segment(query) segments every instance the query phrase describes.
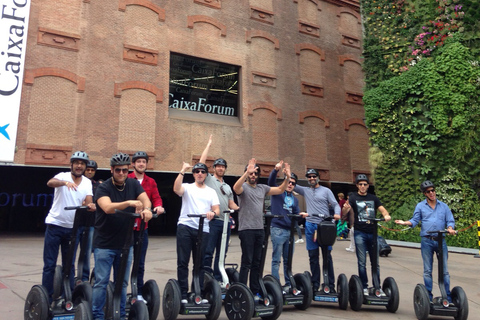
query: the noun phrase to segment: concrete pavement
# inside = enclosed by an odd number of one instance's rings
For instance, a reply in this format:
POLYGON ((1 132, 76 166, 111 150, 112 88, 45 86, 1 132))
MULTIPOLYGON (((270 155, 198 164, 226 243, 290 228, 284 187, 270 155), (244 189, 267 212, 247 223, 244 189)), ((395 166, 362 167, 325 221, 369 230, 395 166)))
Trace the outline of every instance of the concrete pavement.
MULTIPOLYGON (((388 276, 393 276, 398 285, 400 294, 400 303, 398 311, 394 314, 390 313, 383 307, 363 306, 359 312, 352 311, 350 307, 345 311, 339 309, 337 304, 313 302, 311 307, 303 312, 292 307, 285 307, 279 319, 292 320, 332 318, 337 319, 353 319, 383 320, 394 319, 416 319, 412 302, 415 285, 422 282, 423 265, 417 244, 388 241, 392 246, 392 253, 387 257, 380 257, 381 280, 388 276)), ((31 287, 41 282, 43 262, 43 236, 0 235, 0 319, 23 319, 24 301, 31 287)), ((451 278, 451 286, 461 286, 467 294, 469 305, 469 319, 480 319, 480 281, 479 276, 480 260, 473 257, 479 250, 456 248, 450 248, 449 259, 449 270, 451 278)), ((155 279, 159 286, 161 294, 168 279, 176 277, 175 237, 158 237, 150 236, 146 267, 145 281, 149 279, 155 279)), ((350 241, 336 241, 333 252, 334 265, 336 276, 343 272, 349 279, 352 274, 357 274, 356 254, 345 251, 350 241)), ((308 256, 304 244, 297 244, 294 253, 293 272, 298 273, 309 269, 308 256)), ((227 258, 228 263, 239 263, 241 254, 239 238, 233 235, 227 258)), ((265 275, 271 272, 271 244, 265 266, 265 275)), ((178 319, 204 319, 203 316, 179 316, 178 319)), ((224 320, 228 319, 223 309, 219 319, 224 320)), ((434 295, 440 294, 435 280, 434 295)), ((436 264, 434 264, 434 279, 437 279, 436 264)), ((444 317, 431 317, 428 319, 449 319, 444 317)), ((164 319, 161 310, 158 319, 164 319)))

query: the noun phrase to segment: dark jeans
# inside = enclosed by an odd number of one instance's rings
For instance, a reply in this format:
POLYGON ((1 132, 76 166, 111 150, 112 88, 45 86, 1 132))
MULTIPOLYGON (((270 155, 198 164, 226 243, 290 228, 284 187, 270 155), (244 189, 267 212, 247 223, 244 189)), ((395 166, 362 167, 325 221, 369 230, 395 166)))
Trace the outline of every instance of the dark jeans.
POLYGON ((250 271, 250 288, 254 295, 255 294, 261 292, 259 283, 261 258, 262 254, 262 248, 265 235, 263 228, 256 230, 247 230, 239 231, 239 238, 241 241, 241 246, 242 252, 240 273, 239 277, 241 283, 247 285, 248 275, 250 271))
MULTIPOLYGON (((142 289, 144 285, 144 281, 145 265, 146 255, 148 247, 148 229, 144 230, 143 240, 143 244, 141 249, 140 258, 138 269, 137 280, 137 285, 138 295, 142 295, 142 289)), ((141 231, 134 231, 134 243, 135 243, 139 240, 140 232, 141 231)), ((134 245, 134 255, 135 257, 136 252, 134 245)))
POLYGON ((380 268, 378 263, 379 259, 378 254, 378 249, 376 253, 373 246, 378 240, 374 237, 373 233, 367 233, 359 230, 355 230, 354 235, 358 268, 359 276, 362 282, 363 288, 368 288, 368 278, 366 266, 366 256, 368 252, 370 258, 372 278, 373 276, 375 268, 377 272, 377 281, 380 286, 380 268), (377 266, 373 265, 372 260, 373 255, 377 255, 377 266))
POLYGON ((75 254, 73 257, 72 261, 66 261, 69 248, 69 242, 72 236, 72 228, 66 228, 51 224, 47 224, 45 234, 43 257, 44 263, 42 278, 42 284, 47 290, 49 296, 50 302, 52 301, 53 291, 54 291, 53 284, 59 249, 61 249, 62 261, 62 266, 65 267, 69 263, 71 264, 70 281, 71 288, 73 289, 74 285, 74 273, 75 269, 74 266, 75 254))
MULTIPOLYGON (((188 266, 191 254, 193 259, 193 271, 196 267, 195 260, 197 252, 197 240, 198 230, 185 225, 179 224, 177 227, 176 239, 177 251, 177 276, 181 291, 182 299, 188 299, 188 266)), ((201 256, 204 256, 206 245, 208 241, 208 233, 204 232, 201 251, 201 256)), ((203 276, 204 272, 203 267, 203 258, 200 264, 199 280, 201 288, 203 288, 203 276)))
MULTIPOLYGON (((308 250, 309 257, 310 267, 312 274, 312 288, 320 288, 320 283, 321 277, 320 270, 321 270, 319 262, 319 251, 318 247, 317 249, 308 250)), ((335 289, 335 277, 332 258, 331 253, 331 245, 327 250, 328 276, 329 286, 331 289, 335 289)))
MULTIPOLYGON (((223 233, 223 229, 224 221, 218 219, 214 219, 209 222, 209 231, 208 242, 206 248, 204 259, 204 267, 211 270, 212 263, 214 252, 216 252, 215 257, 213 271, 214 278, 218 281, 223 281, 222 276, 219 269, 220 251, 222 237, 223 233)), ((229 224, 226 241, 225 248, 225 256, 228 249, 228 242, 231 234, 230 223, 229 224)))

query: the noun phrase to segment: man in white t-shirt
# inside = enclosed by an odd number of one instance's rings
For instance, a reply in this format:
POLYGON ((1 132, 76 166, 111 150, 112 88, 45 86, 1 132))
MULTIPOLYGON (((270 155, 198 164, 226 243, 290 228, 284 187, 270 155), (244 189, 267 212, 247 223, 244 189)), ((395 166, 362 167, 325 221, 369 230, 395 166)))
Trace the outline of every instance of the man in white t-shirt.
MULTIPOLYGON (((64 210, 65 207, 87 205, 90 211, 95 211, 95 204, 93 203, 92 184, 90 180, 83 175, 86 169, 87 162, 89 161, 88 155, 82 151, 78 151, 73 153, 70 159, 71 171, 59 173, 47 182, 48 187, 55 188, 53 203, 51 208, 45 220, 46 226, 43 257, 44 263, 42 278, 42 284, 47 290, 51 303, 53 292, 53 283, 59 248, 61 247, 62 259, 62 265, 65 267, 68 263, 73 265, 73 261, 66 261, 67 254, 71 237, 75 214, 76 210, 64 210)), ((74 267, 72 266, 70 278, 73 289, 74 271, 74 267)))
MULTIPOLYGON (((184 175, 186 170, 192 167, 190 164, 184 162, 181 170, 174 183, 174 192, 182 198, 182 206, 180 215, 177 226, 177 276, 179 285, 180 285, 183 304, 188 303, 188 264, 192 253, 195 269, 196 245, 197 236, 199 225, 199 218, 190 218, 187 214, 206 214, 208 220, 204 222, 203 231, 203 237, 201 252, 203 257, 208 239, 209 226, 208 221, 212 219, 220 213, 218 196, 214 189, 210 188, 204 183, 208 172, 207 166, 202 163, 195 164, 192 169, 195 181, 194 183, 182 183, 184 175)), ((203 262, 201 268, 200 286, 203 286, 203 262)))

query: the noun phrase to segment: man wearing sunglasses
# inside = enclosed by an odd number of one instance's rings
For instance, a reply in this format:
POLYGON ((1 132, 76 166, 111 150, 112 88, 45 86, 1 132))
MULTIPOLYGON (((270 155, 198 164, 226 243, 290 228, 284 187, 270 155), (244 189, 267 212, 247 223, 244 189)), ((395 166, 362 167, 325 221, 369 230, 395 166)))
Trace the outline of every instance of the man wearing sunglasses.
MULTIPOLYGON (((378 257, 378 252, 373 252, 374 241, 378 241, 374 236, 374 229, 376 225, 371 223, 367 218, 375 218, 377 210, 381 212, 386 221, 390 221, 391 217, 378 198, 374 195, 367 192, 369 187, 369 178, 364 174, 359 174, 356 178, 357 193, 350 193, 349 197, 342 210, 343 215, 349 214, 353 216, 355 233, 354 236, 359 277, 362 282, 364 295, 368 295, 368 278, 366 268, 366 255, 368 251, 371 263, 373 261, 372 256, 375 255, 378 257)), ((373 278, 373 269, 377 268, 377 279, 380 284, 380 268, 378 262, 376 266, 371 265, 373 278)), ((381 289, 380 288, 380 296, 386 296, 381 289)))
MULTIPOLYGON (((308 187, 296 185, 294 191, 305 197, 307 212, 305 226, 306 248, 308 252, 309 256, 310 267, 312 275, 312 286, 314 293, 320 289, 320 266, 319 262, 320 258, 319 250, 320 246, 316 240, 316 234, 318 225, 324 218, 308 215, 314 213, 322 215, 326 217, 331 215, 329 207, 333 207, 334 219, 340 219, 340 208, 332 192, 329 188, 320 185, 319 180, 319 172, 315 169, 307 169, 306 176, 309 185, 308 187)), ((333 261, 331 256, 332 246, 328 246, 328 275, 330 292, 335 293, 335 278, 334 274, 333 261)))
POLYGON ((130 216, 119 214, 115 214, 115 210, 126 210, 140 214, 141 218, 147 222, 152 218, 151 203, 143 188, 136 180, 127 178, 130 162, 129 154, 119 153, 112 156, 110 160, 112 177, 108 179, 97 187, 95 198, 97 207, 93 247, 95 264, 95 282, 92 295, 93 315, 94 319, 104 319, 104 313, 103 309, 106 301, 106 292, 113 266, 115 280, 119 271, 122 249, 127 240, 131 243, 126 270, 124 278, 120 308, 120 316, 123 320, 126 314, 125 309, 127 285, 130 274, 129 270, 133 257, 133 239, 125 239, 128 229, 130 216))
MULTIPOLYGON (((223 281, 219 268, 220 251, 225 215, 224 211, 231 209, 235 210, 239 209, 233 198, 233 192, 230 186, 224 181, 224 177, 227 167, 227 162, 223 158, 219 158, 214 161, 213 166, 214 171, 213 175, 207 172, 205 180, 205 184, 216 191, 220 204, 220 215, 215 219, 209 221, 209 235, 204 258, 204 266, 210 273, 212 270, 212 263, 214 252, 216 251, 213 270, 213 275, 217 281, 223 281)), ((199 160, 200 163, 205 163, 212 141, 212 134, 199 160)), ((228 249, 228 244, 231 232, 230 227, 228 229, 225 252, 226 255, 228 249)))
MULTIPOLYGON (((182 205, 179 219, 178 220, 176 236, 177 241, 176 245, 177 253, 177 277, 181 292, 181 303, 184 304, 188 303, 188 266, 191 254, 193 257, 194 267, 195 269, 196 246, 197 236, 199 225, 199 218, 188 217, 188 214, 206 214, 207 220, 205 220, 203 228, 203 238, 201 252, 201 256, 204 256, 206 245, 208 243, 209 221, 220 214, 219 203, 220 203, 216 192, 204 183, 208 173, 208 167, 203 163, 196 163, 192 169, 195 183, 183 183, 183 178, 186 171, 193 166, 189 164, 184 162, 181 170, 174 183, 173 191, 182 198, 182 205)), ((203 260, 200 275, 200 285, 203 289, 203 260)), ((204 299, 203 303, 209 302, 204 299)))
POLYGON ((263 184, 258 184, 258 180, 261 172, 260 167, 256 164, 256 160, 252 158, 246 167, 243 175, 238 179, 233 188, 238 196, 240 206, 239 215, 239 236, 241 243, 242 252, 240 274, 240 282, 246 285, 249 277, 250 288, 253 294, 260 298, 260 287, 259 280, 260 266, 263 242, 265 236, 263 223, 264 201, 266 195, 281 195, 286 189, 291 177, 290 166, 285 162, 284 174, 287 177, 279 187, 273 187, 263 184))
MULTIPOLYGON (((433 257, 434 253, 439 254, 439 251, 437 239, 438 235, 427 233, 430 231, 441 230, 447 228, 449 234, 453 235, 457 232, 454 230, 455 224, 454 217, 448 205, 436 198, 436 193, 434 184, 431 181, 427 180, 421 183, 420 188, 426 199, 416 205, 412 219, 407 221, 399 220, 394 220, 397 224, 410 226, 413 228, 421 221, 421 229, 420 233, 421 239, 421 252, 424 268, 423 276, 425 286, 429 294, 430 300, 433 298, 432 291, 433 282, 432 277, 432 273, 433 257)), ((443 265, 444 283, 448 301, 451 303, 450 280, 447 263, 448 257, 448 251, 445 239, 443 239, 443 265)))

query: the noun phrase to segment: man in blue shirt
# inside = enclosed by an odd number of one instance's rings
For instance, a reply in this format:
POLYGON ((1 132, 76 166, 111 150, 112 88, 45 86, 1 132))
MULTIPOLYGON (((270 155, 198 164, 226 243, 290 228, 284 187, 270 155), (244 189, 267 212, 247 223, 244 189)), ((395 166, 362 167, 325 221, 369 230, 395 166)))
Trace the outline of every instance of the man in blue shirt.
MULTIPOLYGON (((452 235, 456 233, 454 229, 455 223, 453 215, 449 207, 443 202, 436 198, 436 193, 434 184, 430 181, 426 180, 419 186, 426 199, 417 204, 412 219, 407 221, 399 220, 395 220, 395 224, 406 225, 414 227, 421 221, 421 251, 424 268, 423 278, 425 286, 429 294, 431 301, 433 297, 432 292, 432 286, 433 282, 432 278, 433 252, 439 253, 437 238, 440 235, 428 233, 429 231, 442 230, 447 227, 448 233, 452 235)), ((450 278, 447 265, 448 253, 447 245, 445 239, 443 239, 443 263, 444 269, 443 271, 445 288, 449 302, 451 302, 450 285, 450 278)))

